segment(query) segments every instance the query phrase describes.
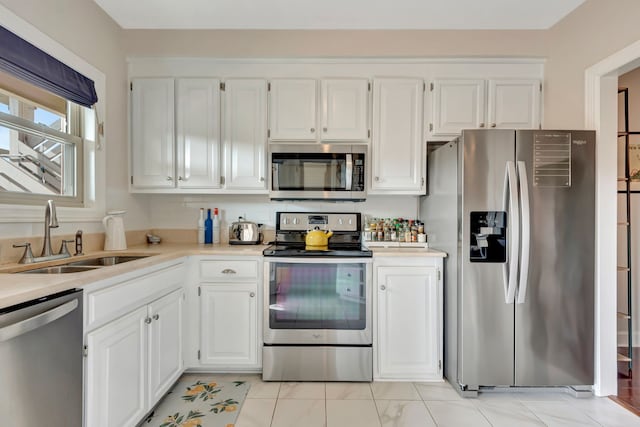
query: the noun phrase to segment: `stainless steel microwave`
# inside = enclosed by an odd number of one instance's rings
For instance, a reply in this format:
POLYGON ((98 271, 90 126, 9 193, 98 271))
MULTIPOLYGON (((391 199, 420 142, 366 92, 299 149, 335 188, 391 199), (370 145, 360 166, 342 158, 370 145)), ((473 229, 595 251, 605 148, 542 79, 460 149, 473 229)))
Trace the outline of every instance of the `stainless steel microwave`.
POLYGON ((366 198, 365 182, 367 146, 331 144, 315 144, 311 145, 293 144, 271 144, 269 150, 269 159, 271 167, 270 184, 270 198, 274 200, 339 200, 362 201, 366 198))

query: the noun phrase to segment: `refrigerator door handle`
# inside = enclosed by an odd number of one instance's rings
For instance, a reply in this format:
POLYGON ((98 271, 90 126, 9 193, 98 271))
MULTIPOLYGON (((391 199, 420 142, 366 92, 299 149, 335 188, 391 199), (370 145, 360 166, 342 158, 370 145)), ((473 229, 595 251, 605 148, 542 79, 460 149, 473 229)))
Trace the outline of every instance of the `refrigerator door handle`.
POLYGON ((527 176, 526 165, 524 161, 518 161, 517 166, 521 204, 522 236, 521 235, 522 245, 522 249, 520 255, 520 273, 517 296, 517 303, 521 304, 525 302, 528 280, 530 245, 531 242, 530 237, 530 206, 528 180, 527 176))
POLYGON ((517 192, 517 179, 515 163, 511 161, 507 161, 506 165, 503 192, 503 210, 508 212, 508 224, 511 236, 508 239, 509 250, 507 258, 507 262, 503 264, 502 269, 503 280, 505 291, 505 300, 506 304, 513 304, 515 299, 518 271, 518 257, 520 234, 519 202, 517 192))

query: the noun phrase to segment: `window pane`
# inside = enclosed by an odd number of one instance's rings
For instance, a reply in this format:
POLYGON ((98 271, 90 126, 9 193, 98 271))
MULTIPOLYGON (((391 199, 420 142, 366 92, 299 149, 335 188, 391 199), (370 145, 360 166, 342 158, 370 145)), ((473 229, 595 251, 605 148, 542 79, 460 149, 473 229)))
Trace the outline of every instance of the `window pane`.
POLYGON ((75 144, 50 135, 45 135, 12 126, 8 124, 0 124, 0 191, 39 194, 48 195, 75 196, 77 185, 75 181, 75 175, 77 156, 77 150, 75 144))

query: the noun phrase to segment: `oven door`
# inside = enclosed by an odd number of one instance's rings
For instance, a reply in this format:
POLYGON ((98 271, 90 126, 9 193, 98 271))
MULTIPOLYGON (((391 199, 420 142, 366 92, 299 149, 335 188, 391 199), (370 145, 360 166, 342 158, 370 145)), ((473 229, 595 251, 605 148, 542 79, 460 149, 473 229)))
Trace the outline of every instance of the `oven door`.
POLYGON ((263 330, 265 344, 295 344, 372 345, 371 319, 372 315, 371 258, 327 258, 265 258, 265 302, 263 330))

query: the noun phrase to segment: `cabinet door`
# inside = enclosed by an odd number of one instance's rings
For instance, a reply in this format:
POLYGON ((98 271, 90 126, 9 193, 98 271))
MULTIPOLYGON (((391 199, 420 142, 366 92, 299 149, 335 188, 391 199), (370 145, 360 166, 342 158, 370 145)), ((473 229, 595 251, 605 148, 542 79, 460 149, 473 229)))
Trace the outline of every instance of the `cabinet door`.
POLYGON ((132 80, 131 105, 131 149, 132 157, 131 162, 132 186, 138 188, 171 188, 175 186, 174 176, 175 172, 174 153, 174 80, 170 78, 149 78, 132 80))
POLYGON ((177 84, 178 97, 177 108, 177 145, 178 163, 177 174, 178 186, 182 188, 220 188, 220 83, 218 79, 178 79, 177 84))
POLYGON ((433 82, 432 91, 432 120, 430 133, 434 136, 460 135, 463 129, 485 128, 485 81, 481 79, 477 80, 465 79, 463 80, 437 80, 433 82))
POLYGON ((404 78, 374 79, 372 159, 372 165, 370 193, 419 194, 424 188, 424 167, 422 133, 423 99, 423 81, 419 79, 404 78))
POLYGON ((258 309, 257 284, 218 284, 201 286, 201 322, 200 359, 202 364, 213 365, 224 367, 258 367, 258 309))
POLYGON ((94 427, 118 427, 135 426, 148 410, 145 394, 147 358, 146 343, 148 325, 144 322, 147 317, 147 307, 145 306, 88 334, 87 335, 87 354, 86 391, 86 425, 94 427))
POLYGON ((380 376, 388 379, 399 378, 434 379, 440 377, 439 360, 440 317, 437 272, 437 268, 430 266, 391 266, 377 268, 378 318, 377 322, 378 332, 378 364, 380 376))
POLYGON ((183 334, 183 290, 178 290, 155 301, 148 305, 148 315, 151 320, 149 337, 148 341, 149 357, 148 392, 148 407, 152 407, 164 394, 181 374, 183 369, 183 354, 182 350, 183 334))
POLYGON ((368 81, 364 79, 328 79, 321 81, 322 122, 321 139, 327 141, 366 141, 368 137, 368 81))
POLYGON ((317 119, 317 84, 315 79, 275 79, 270 81, 269 112, 269 119, 270 139, 274 141, 281 140, 315 141, 317 137, 316 123, 317 119))
POLYGON ((238 79, 225 81, 224 112, 224 161, 225 187, 230 190, 266 190, 266 153, 267 131, 267 115, 266 110, 267 84, 265 80, 238 79))
POLYGON ((530 129, 538 129, 540 126, 540 106, 541 84, 540 80, 489 80, 488 115, 489 128, 530 129))

